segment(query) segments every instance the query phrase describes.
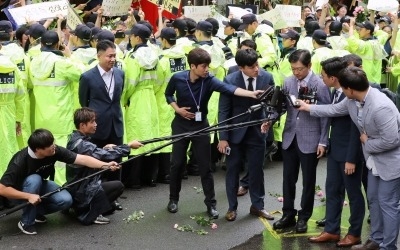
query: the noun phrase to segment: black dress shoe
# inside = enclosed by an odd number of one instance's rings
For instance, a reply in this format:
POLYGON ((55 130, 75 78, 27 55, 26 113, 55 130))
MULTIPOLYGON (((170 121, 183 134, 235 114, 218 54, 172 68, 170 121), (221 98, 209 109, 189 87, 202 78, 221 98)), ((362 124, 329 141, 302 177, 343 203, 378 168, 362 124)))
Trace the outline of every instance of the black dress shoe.
POLYGON ((123 210, 123 208, 121 204, 120 204, 117 200, 113 202, 112 207, 116 210, 123 210))
POLYGON ((219 215, 219 213, 216 209, 215 206, 211 206, 207 208, 207 212, 210 217, 210 218, 214 219, 218 219, 219 215))
POLYGON ((273 228, 274 230, 278 229, 282 229, 295 226, 296 225, 296 221, 294 217, 292 216, 290 216, 284 215, 282 218, 273 224, 273 228))
POLYGON ((176 213, 178 210, 178 201, 170 200, 168 204, 167 208, 170 213, 176 213))
POLYGON ((297 223, 295 228, 297 233, 303 233, 307 232, 308 227, 307 226, 307 221, 300 219, 297 222, 297 223))
POLYGON ((323 218, 323 219, 316 221, 317 226, 322 227, 324 227, 326 222, 326 218, 323 218))

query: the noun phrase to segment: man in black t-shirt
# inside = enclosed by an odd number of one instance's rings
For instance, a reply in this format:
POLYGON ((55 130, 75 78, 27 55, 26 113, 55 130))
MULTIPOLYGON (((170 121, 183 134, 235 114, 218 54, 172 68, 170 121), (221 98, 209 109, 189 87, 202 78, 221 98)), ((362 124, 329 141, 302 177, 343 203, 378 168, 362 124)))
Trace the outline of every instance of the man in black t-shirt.
POLYGON ((28 147, 21 150, 14 155, 0 181, 0 195, 10 199, 25 200, 31 203, 24 208, 21 220, 17 225, 24 234, 37 234, 34 224, 47 222, 44 215, 67 209, 72 205, 72 198, 67 190, 63 190, 48 197, 42 201, 39 197, 60 188, 54 181, 46 180, 54 170, 54 163, 57 161, 64 162, 68 164, 77 164, 94 168, 110 167, 112 171, 119 168, 118 164, 114 162, 106 163, 89 156, 76 154, 64 148, 54 144, 54 138, 50 131, 43 129, 36 129, 28 139, 28 147))

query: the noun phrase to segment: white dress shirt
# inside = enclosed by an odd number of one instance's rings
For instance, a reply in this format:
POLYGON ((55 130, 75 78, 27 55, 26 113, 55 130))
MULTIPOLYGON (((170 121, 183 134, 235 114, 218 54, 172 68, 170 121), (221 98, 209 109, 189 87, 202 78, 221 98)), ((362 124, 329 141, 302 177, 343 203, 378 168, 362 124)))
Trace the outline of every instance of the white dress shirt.
MULTIPOLYGON (((242 72, 243 77, 245 82, 246 88, 247 89, 248 89, 248 85, 249 83, 248 79, 251 78, 242 72)), ((252 83, 253 89, 254 90, 256 90, 256 77, 251 77, 254 79, 252 83)))
POLYGON ((105 84, 105 86, 106 90, 109 95, 109 96, 112 101, 114 90, 115 85, 114 74, 113 69, 112 69, 107 72, 101 67, 98 64, 97 66, 98 68, 101 76, 105 84))

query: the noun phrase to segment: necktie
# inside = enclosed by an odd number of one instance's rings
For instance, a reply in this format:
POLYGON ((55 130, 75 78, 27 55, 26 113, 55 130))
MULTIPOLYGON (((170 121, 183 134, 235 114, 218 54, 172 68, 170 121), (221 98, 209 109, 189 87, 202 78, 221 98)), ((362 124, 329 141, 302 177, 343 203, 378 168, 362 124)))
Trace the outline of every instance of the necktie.
POLYGON ((254 91, 253 84, 252 83, 254 79, 255 78, 250 77, 249 79, 248 77, 248 86, 247 90, 252 91, 254 91))
POLYGON ((334 96, 334 103, 338 103, 341 92, 339 91, 335 91, 334 96))

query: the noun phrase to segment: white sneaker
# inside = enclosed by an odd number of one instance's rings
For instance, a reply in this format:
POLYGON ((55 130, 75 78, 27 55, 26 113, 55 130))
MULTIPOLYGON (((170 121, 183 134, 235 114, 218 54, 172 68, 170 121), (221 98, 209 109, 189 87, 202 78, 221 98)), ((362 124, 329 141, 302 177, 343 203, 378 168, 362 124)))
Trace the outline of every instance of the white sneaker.
POLYGON ((110 223, 110 219, 107 218, 102 216, 103 215, 99 215, 94 222, 96 224, 106 224, 110 223))
POLYGON ((34 225, 30 225, 30 226, 25 225, 20 221, 19 220, 18 225, 19 229, 24 233, 28 235, 36 235, 37 233, 36 229, 35 229, 34 225))

